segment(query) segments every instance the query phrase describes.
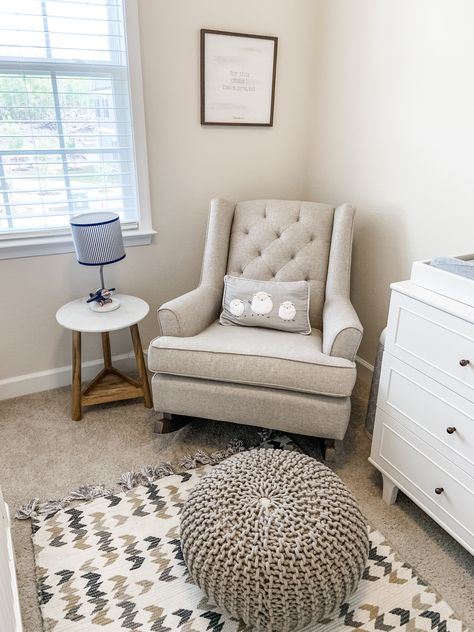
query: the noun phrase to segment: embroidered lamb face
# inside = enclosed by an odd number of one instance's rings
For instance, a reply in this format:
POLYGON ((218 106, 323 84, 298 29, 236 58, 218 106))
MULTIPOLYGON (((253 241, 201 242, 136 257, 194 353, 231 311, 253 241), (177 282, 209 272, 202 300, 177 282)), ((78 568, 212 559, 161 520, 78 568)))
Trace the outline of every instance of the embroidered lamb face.
POLYGON ((278 314, 281 319, 285 321, 290 321, 295 319, 296 313, 296 309, 294 304, 290 301, 285 301, 280 304, 278 314))
POLYGON ((257 292, 253 297, 251 303, 251 309, 255 314, 260 315, 267 315, 272 311, 273 307, 273 303, 269 294, 265 292, 257 292))
POLYGON ((233 316, 239 317, 243 315, 245 308, 245 306, 242 300, 236 298, 231 301, 229 305, 229 310, 233 316))

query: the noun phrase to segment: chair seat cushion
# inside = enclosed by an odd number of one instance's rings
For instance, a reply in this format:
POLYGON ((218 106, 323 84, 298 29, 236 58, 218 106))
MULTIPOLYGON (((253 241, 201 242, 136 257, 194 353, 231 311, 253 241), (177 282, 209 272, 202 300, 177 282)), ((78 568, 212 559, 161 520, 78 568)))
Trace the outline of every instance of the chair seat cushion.
POLYGON ((291 333, 258 328, 225 327, 215 322, 202 332, 192 337, 175 337, 165 336, 154 339, 150 344, 148 356, 149 369, 155 372, 203 379, 237 383, 339 397, 350 396, 355 383, 356 375, 355 364, 349 360, 322 354, 322 333, 314 328, 309 336, 296 336, 291 333))

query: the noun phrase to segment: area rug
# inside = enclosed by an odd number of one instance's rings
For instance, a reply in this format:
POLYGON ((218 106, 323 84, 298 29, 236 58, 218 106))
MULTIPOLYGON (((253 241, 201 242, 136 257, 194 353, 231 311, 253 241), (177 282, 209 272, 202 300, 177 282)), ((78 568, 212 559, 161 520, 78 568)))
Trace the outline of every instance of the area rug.
MULTIPOLYGON (((183 560, 179 537, 179 515, 190 490, 223 455, 206 457, 202 454, 182 465, 190 469, 172 474, 169 466, 145 469, 139 474, 128 473, 122 482, 133 489, 115 493, 86 502, 69 504, 71 499, 32 517, 38 593, 45 632, 80 632, 136 630, 143 632, 252 632, 244 624, 223 613, 192 583, 183 560)), ((418 577, 415 571, 394 552, 381 533, 369 527, 370 547, 368 564, 358 588, 351 598, 329 620, 305 628, 306 632, 328 632, 358 630, 362 632, 402 630, 407 631, 465 632, 469 629, 455 615, 447 603, 418 577)), ((262 448, 298 450, 297 446, 286 436, 261 443, 262 448)))

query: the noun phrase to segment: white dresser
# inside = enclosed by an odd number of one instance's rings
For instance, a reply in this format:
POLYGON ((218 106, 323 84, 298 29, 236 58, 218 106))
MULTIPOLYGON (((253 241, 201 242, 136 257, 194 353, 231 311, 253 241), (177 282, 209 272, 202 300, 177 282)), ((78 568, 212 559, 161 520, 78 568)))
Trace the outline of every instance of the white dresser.
POLYGON ((22 628, 16 575, 12 540, 11 533, 10 517, 8 507, 4 501, 0 490, 0 628, 1 632, 21 632, 22 628))
POLYGON ((410 281, 393 284, 377 404, 377 409, 370 461, 383 474, 383 499, 390 504, 394 503, 399 489, 407 495, 469 551, 474 555, 474 307, 423 288, 410 281))

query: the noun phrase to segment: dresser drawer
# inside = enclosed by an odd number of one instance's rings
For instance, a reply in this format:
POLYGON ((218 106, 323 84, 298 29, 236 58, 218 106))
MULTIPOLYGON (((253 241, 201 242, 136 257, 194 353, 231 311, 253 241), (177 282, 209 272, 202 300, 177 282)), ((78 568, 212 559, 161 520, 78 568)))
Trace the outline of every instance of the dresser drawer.
POLYGON ((377 405, 390 415, 400 421, 423 441, 428 443, 474 477, 474 403, 458 395, 444 386, 386 352, 383 361, 377 405))
POLYGON ((429 445, 422 442, 399 422, 379 408, 377 412, 377 422, 370 460, 393 480, 397 486, 409 496, 458 540, 471 551, 474 551, 474 495, 473 491, 474 479, 447 460, 429 445), (435 489, 442 490, 440 494, 436 493, 435 489))
POLYGON ((402 360, 474 402, 474 329, 473 324, 420 301, 394 291, 391 300, 385 350, 394 356, 402 360))

